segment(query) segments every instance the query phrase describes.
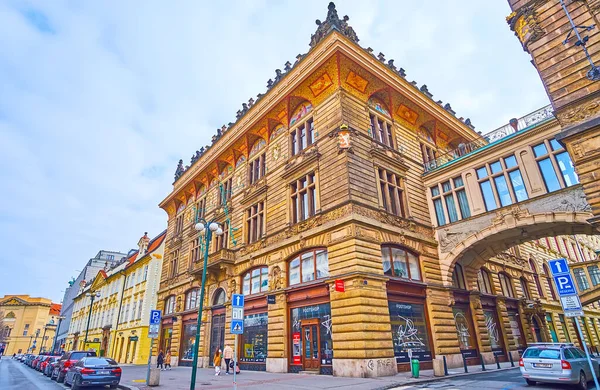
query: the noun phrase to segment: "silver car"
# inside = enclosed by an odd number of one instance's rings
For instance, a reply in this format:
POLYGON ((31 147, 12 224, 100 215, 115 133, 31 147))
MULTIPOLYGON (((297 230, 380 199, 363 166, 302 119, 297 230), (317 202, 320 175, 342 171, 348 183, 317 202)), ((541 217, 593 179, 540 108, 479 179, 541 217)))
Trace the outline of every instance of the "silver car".
MULTIPOLYGON (((555 383, 576 384, 581 389, 586 390, 588 381, 592 380, 592 374, 585 353, 580 349, 573 346, 573 344, 547 343, 538 343, 527 348, 520 359, 519 364, 521 373, 528 385, 534 385, 538 382, 549 383, 555 383)), ((592 357, 592 363, 597 376, 599 373, 599 365, 596 359, 592 357)))

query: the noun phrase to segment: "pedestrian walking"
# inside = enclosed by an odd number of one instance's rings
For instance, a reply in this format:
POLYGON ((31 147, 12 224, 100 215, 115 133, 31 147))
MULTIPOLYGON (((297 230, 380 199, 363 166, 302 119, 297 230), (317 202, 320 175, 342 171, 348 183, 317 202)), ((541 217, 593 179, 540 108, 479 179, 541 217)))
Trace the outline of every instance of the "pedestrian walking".
POLYGON ((223 357, 225 361, 226 367, 226 375, 229 375, 230 363, 233 358, 233 349, 228 345, 226 345, 223 351, 223 357))
POLYGON ((164 354, 162 350, 161 349, 157 357, 157 368, 159 368, 162 370, 164 370, 163 364, 164 362, 164 354))
POLYGON ((165 370, 171 370, 171 354, 168 350, 165 356, 165 370))
POLYGON ((219 349, 218 349, 214 357, 213 362, 215 369, 215 376, 219 376, 220 375, 221 367, 221 358, 222 360, 221 352, 223 352, 219 349))

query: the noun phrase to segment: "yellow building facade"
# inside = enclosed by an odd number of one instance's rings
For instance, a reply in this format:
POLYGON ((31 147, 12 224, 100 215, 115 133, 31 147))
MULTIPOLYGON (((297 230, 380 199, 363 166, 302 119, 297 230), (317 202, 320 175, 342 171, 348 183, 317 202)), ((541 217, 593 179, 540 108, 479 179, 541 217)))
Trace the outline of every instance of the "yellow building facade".
POLYGON ((5 344, 5 355, 11 355, 15 353, 38 353, 51 351, 61 305, 52 303, 50 299, 34 297, 27 295, 7 295, 0 298, 0 315, 3 319, 1 323, 3 335, 1 344, 5 344))
POLYGON ((111 269, 101 270, 93 280, 86 283, 74 301, 74 310, 66 346, 67 350, 93 349, 103 356, 108 356, 121 363, 134 364, 146 364, 150 350, 150 341, 148 334, 149 310, 156 308, 156 299, 162 267, 165 231, 151 240, 146 233, 138 242, 138 250, 130 252, 125 260, 111 269))

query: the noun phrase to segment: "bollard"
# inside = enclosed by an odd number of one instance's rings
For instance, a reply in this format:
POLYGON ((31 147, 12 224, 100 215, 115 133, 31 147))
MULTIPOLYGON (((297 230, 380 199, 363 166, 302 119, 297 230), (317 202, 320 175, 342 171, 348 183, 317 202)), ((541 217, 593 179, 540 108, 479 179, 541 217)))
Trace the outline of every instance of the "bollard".
POLYGON ((445 354, 443 357, 444 373, 444 375, 447 376, 449 375, 448 370, 446 358, 445 354))
POLYGON ((495 361, 497 365, 498 370, 499 369, 501 368, 498 356, 495 352, 494 355, 495 361))
POLYGON ((485 364, 482 354, 480 354, 480 360, 482 368, 482 371, 486 371, 485 364))
POLYGON ((415 378, 419 378, 420 370, 420 363, 418 359, 412 359, 411 364, 411 369, 412 377, 415 378))
POLYGON ((467 373, 468 373, 467 362, 465 357, 463 353, 462 358, 463 358, 464 372, 467 373))
POLYGON ((509 358, 511 366, 511 367, 515 367, 511 352, 509 350, 508 353, 509 358))

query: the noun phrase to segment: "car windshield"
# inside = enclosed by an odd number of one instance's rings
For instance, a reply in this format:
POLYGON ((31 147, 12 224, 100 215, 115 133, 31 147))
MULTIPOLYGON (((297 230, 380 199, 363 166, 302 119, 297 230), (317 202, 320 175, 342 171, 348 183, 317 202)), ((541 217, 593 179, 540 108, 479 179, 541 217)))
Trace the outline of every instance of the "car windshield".
POLYGON ((115 361, 111 359, 107 358, 87 358, 82 362, 84 362, 84 366, 92 366, 111 365, 115 365, 119 364, 115 361))
POLYGON ((555 359, 560 360, 561 358, 560 349, 546 349, 532 348, 525 350, 524 358, 534 358, 555 359))

